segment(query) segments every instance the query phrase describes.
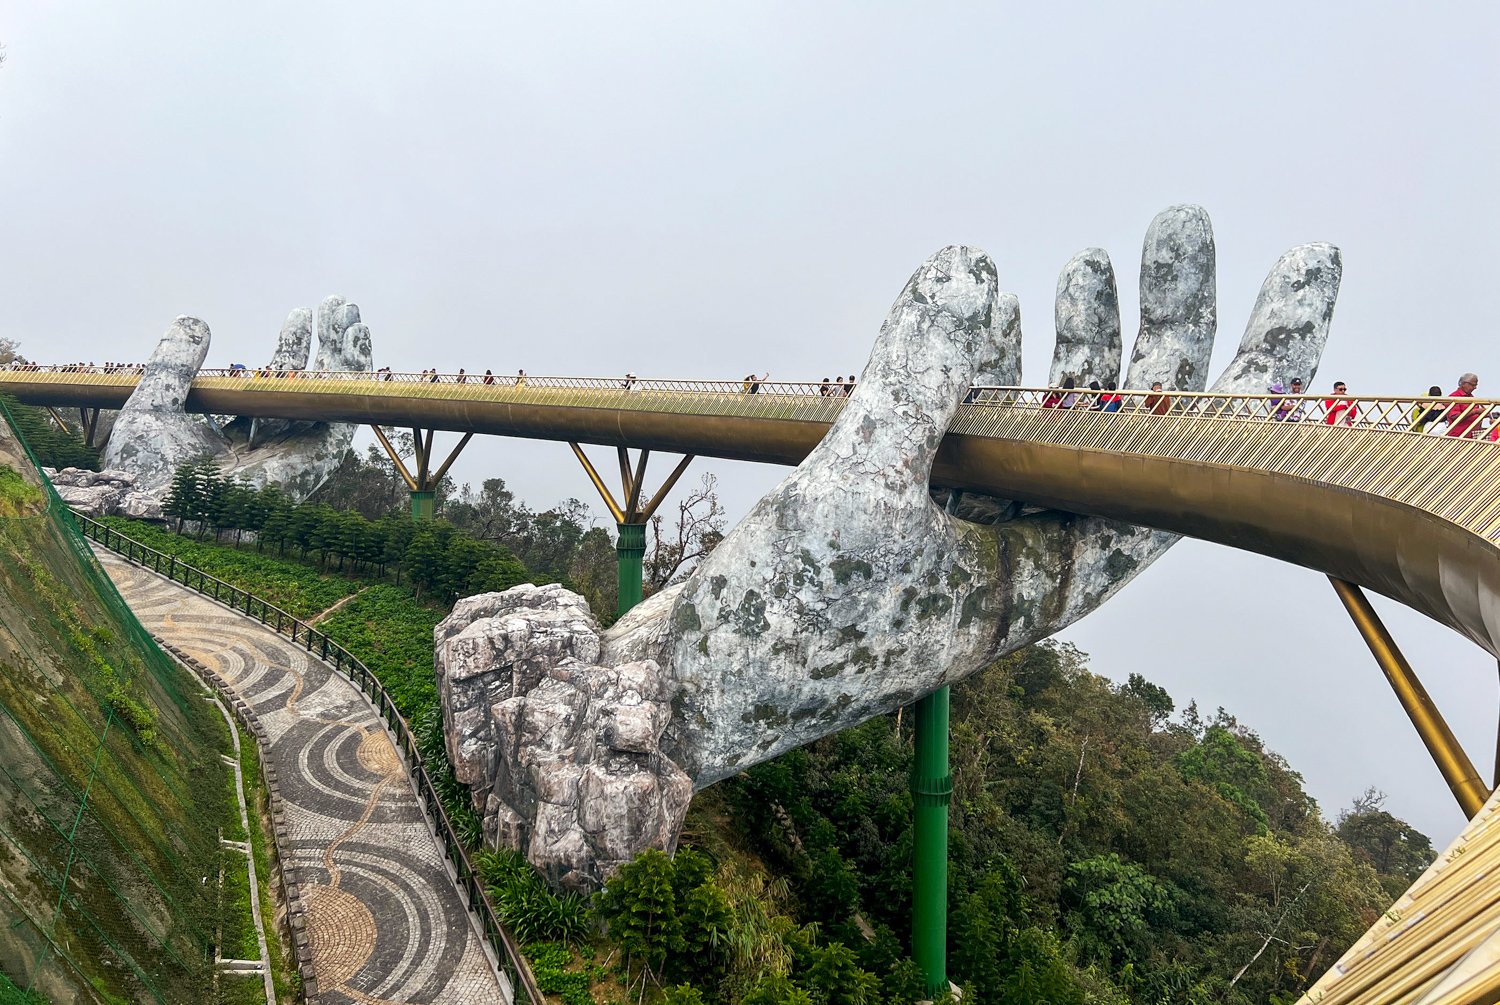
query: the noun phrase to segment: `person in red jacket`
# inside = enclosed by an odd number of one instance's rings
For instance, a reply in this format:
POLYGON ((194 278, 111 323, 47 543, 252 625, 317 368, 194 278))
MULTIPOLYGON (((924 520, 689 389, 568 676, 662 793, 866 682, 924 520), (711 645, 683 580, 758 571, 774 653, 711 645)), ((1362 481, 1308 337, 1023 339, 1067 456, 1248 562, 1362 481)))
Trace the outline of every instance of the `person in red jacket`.
MULTIPOLYGON (((1484 411, 1482 406, 1463 403, 1459 403, 1450 407, 1445 417, 1448 427, 1445 435, 1460 437, 1467 437, 1473 432, 1479 432, 1475 428, 1484 411)), ((1472 397, 1478 385, 1478 376, 1472 373, 1466 373, 1461 376, 1458 388, 1449 394, 1453 397, 1472 397)))
POLYGON ((1325 424, 1336 424, 1353 425, 1358 414, 1355 402, 1347 397, 1347 385, 1343 382, 1335 382, 1333 386, 1332 397, 1324 399, 1323 403, 1325 410, 1325 424))

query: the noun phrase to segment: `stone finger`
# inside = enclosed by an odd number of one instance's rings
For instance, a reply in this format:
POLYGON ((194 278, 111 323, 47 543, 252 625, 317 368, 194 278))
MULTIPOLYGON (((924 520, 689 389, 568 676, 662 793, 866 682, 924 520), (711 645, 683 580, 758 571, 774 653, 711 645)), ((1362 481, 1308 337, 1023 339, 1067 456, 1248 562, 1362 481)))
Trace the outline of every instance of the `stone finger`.
POLYGON ((183 410, 190 386, 207 355, 211 339, 209 326, 199 319, 182 315, 174 321, 147 361, 138 384, 119 413, 103 458, 106 467, 129 471, 137 477, 136 489, 153 492, 166 487, 179 465, 224 450, 223 438, 205 417, 186 415, 183 410))
POLYGON ((1126 387, 1147 389, 1155 380, 1172 390, 1198 391, 1206 387, 1208 363, 1216 331, 1215 248, 1211 222, 1202 207, 1181 204, 1162 211, 1152 221, 1143 244, 1140 280, 1140 328, 1133 349, 1126 387))
POLYGON ((350 328, 361 321, 358 305, 347 302, 342 296, 334 295, 326 298, 318 307, 317 316, 318 349, 316 369, 320 371, 349 370, 355 368, 348 363, 352 357, 348 345, 348 333, 350 328))
POLYGON ((311 346, 313 314, 311 308, 295 308, 288 315, 279 333, 276 349, 268 366, 273 370, 304 369, 307 364, 311 346))
POLYGON ((1322 242, 1297 246, 1281 256, 1266 276, 1235 357, 1214 385, 1213 391, 1259 394, 1278 381, 1289 386, 1292 378, 1302 377, 1310 389, 1327 341, 1342 275, 1342 257, 1339 248, 1322 242))
POLYGON ((1021 355, 1022 335, 1019 300, 1014 293, 998 293, 995 304, 993 331, 995 337, 979 346, 973 383, 977 386, 1018 386, 1021 380, 1021 355))
POLYGON ((846 405, 823 441, 802 464, 803 469, 836 471, 838 479, 865 484, 889 498, 920 495, 925 501, 932 461, 954 412, 974 379, 982 347, 993 345, 998 291, 995 265, 982 251, 953 245, 931 257, 914 273, 889 312, 864 371, 846 405))
POLYGON ((130 396, 122 411, 181 411, 191 383, 204 362, 211 342, 210 327, 197 317, 178 316, 150 355, 136 389, 130 396))
POLYGON ((1115 382, 1119 380, 1122 355, 1121 327, 1117 286, 1111 261, 1104 249, 1090 248, 1075 255, 1062 270, 1058 280, 1055 302, 1056 343, 1048 383, 1056 387, 1068 376, 1075 377, 1079 387, 1087 387, 1091 381, 1115 382))

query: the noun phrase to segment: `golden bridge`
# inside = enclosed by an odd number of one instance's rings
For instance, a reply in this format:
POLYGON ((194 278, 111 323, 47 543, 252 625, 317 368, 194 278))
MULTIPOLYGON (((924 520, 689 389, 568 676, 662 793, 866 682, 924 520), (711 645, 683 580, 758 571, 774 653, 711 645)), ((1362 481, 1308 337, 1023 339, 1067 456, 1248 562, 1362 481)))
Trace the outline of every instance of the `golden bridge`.
MULTIPOLYGON (((951 423, 932 470, 932 484, 1082 514, 1119 519, 1267 555, 1329 576, 1471 823, 1455 843, 1306 996, 1308 1002, 1444 1003, 1500 1001, 1500 882, 1490 874, 1500 863, 1500 801, 1463 752, 1363 595, 1372 589, 1465 635, 1492 655, 1500 657, 1500 441, 1500 402, 1474 398, 1382 398, 1123 391, 1105 407, 1056 408, 1052 390, 998 387, 972 389, 951 423)), ((202 370, 184 402, 186 412, 372 425, 414 494, 430 493, 472 434, 570 442, 619 523, 642 522, 694 455, 794 466, 819 442, 844 405, 843 392, 812 383, 286 371, 202 370), (687 455, 653 499, 642 497, 646 459, 653 450, 687 455), (617 447, 623 491, 616 501, 580 446, 617 447), (391 450, 384 426, 412 429, 417 455, 413 471, 391 450), (433 432, 463 433, 459 446, 441 464, 433 465, 433 432)), ((0 393, 55 410, 74 408, 91 436, 100 409, 120 409, 140 379, 136 369, 23 367, 0 371, 0 393)), ((1103 405, 1084 392, 1079 405, 1103 405)))

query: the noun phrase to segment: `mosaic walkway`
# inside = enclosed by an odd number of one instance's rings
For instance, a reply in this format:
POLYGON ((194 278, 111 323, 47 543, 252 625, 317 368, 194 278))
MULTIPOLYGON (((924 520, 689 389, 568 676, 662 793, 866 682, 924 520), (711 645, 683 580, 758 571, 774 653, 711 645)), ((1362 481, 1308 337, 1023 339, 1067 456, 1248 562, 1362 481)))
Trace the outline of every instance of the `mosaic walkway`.
POLYGON ((354 685, 262 625, 100 549, 98 558, 146 629, 216 671, 257 714, 271 741, 269 756, 277 766, 294 866, 305 907, 320 1005, 376 1005, 393 1002, 475 1005, 507 1001, 460 897, 450 881, 438 843, 430 833, 398 753, 382 723, 354 685))

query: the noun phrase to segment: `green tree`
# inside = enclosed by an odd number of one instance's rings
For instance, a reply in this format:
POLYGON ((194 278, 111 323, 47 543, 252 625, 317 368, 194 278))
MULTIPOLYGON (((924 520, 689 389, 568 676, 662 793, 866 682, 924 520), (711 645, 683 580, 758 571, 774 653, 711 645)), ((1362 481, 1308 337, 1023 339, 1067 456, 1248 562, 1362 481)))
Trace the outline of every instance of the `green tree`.
POLYGON ((201 540, 210 526, 215 525, 223 510, 228 484, 217 463, 212 457, 204 456, 193 464, 193 476, 197 484, 196 504, 191 516, 198 524, 197 539, 201 540))
POLYGON ((1127 683, 1121 687, 1121 693, 1135 698, 1146 708, 1154 727, 1161 727, 1174 712, 1174 704, 1168 692, 1163 688, 1147 680, 1141 674, 1133 673, 1128 676, 1127 683))
POLYGON ((1131 960, 1145 959, 1151 950, 1153 926, 1171 923, 1173 902, 1169 889, 1139 866, 1111 853, 1076 862, 1069 867, 1064 889, 1065 922, 1084 957, 1115 965, 1131 960))
POLYGON ((607 882, 599 902, 600 915, 605 919, 610 936, 622 949, 628 965, 634 969, 642 982, 656 978, 662 973, 668 954, 681 943, 681 930, 673 884, 673 867, 671 859, 658 849, 648 849, 626 864, 607 882))
POLYGON ((269 486, 260 493, 259 504, 262 511, 257 541, 257 550, 261 550, 264 544, 276 544, 279 554, 284 554, 286 544, 293 536, 293 507, 291 501, 275 486, 269 486))
POLYGON ((1436 856, 1429 838, 1406 823, 1383 809, 1385 794, 1372 787, 1354 801, 1353 805, 1338 816, 1336 835, 1353 850, 1356 858, 1369 864, 1381 878, 1382 884, 1393 899, 1421 875, 1436 856))
POLYGON ((444 546, 432 525, 425 525, 414 532, 402 559, 402 563, 415 590, 416 596, 419 600, 424 591, 430 592, 441 587, 444 573, 444 546))
POLYGON ((176 529, 180 534, 185 520, 192 519, 201 507, 201 494, 194 464, 186 463, 177 468, 163 500, 163 516, 176 518, 176 529))

